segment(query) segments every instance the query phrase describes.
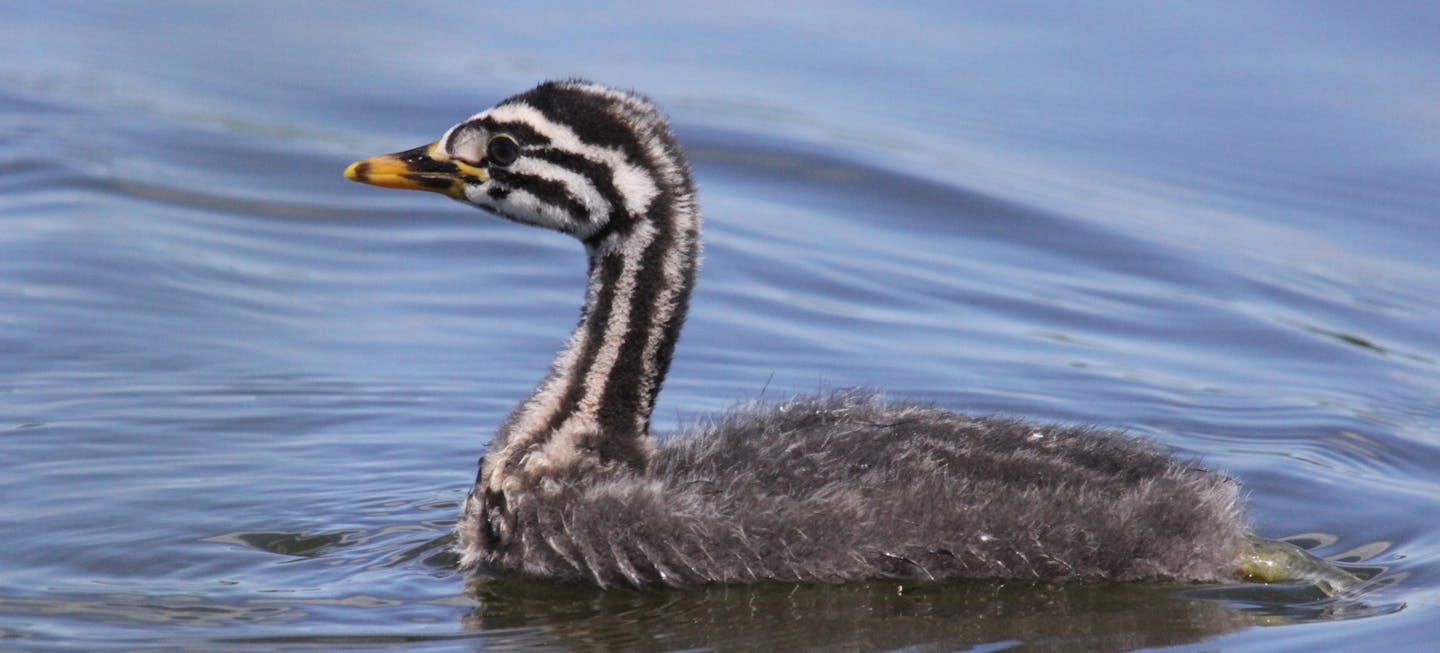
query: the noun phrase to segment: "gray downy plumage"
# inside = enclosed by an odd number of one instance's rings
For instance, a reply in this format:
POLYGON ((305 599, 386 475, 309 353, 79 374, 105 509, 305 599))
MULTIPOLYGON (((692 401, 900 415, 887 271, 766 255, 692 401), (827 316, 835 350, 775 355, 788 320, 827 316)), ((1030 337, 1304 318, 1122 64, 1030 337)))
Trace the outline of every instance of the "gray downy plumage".
MULTIPOLYGON (((929 581, 958 578, 1011 578, 1047 581, 1116 580, 1222 581, 1232 578, 1245 531, 1236 482, 1181 462, 1142 440, 1107 431, 965 415, 916 404, 888 404, 855 392, 738 408, 708 425, 670 436, 660 443, 645 472, 617 468, 558 479, 535 492, 519 509, 513 542, 481 554, 486 563, 532 575, 613 585, 681 585, 709 582, 837 582, 866 579, 929 581)), ((460 533, 476 532, 475 512, 467 511, 460 533)))

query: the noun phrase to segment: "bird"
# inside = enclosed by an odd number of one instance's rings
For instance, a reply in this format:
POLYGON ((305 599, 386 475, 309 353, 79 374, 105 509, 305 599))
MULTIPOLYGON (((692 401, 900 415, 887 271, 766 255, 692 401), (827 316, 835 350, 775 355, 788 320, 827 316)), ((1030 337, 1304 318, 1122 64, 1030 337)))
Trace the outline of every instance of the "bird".
POLYGON ((664 115, 650 99, 636 92, 577 79, 546 81, 459 122, 430 145, 353 162, 344 173, 350 180, 382 187, 437 192, 506 220, 566 233, 581 242, 589 265, 580 319, 535 390, 499 425, 485 450, 456 526, 460 565, 465 569, 613 588, 648 588, 745 583, 940 582, 959 579, 1029 580, 1048 583, 1116 581, 1219 583, 1236 580, 1238 559, 1255 549, 1240 483, 1123 431, 963 413, 924 403, 887 400, 877 392, 851 388, 778 401, 750 401, 661 439, 651 432, 651 414, 671 363, 700 265, 702 219, 691 168, 664 115))

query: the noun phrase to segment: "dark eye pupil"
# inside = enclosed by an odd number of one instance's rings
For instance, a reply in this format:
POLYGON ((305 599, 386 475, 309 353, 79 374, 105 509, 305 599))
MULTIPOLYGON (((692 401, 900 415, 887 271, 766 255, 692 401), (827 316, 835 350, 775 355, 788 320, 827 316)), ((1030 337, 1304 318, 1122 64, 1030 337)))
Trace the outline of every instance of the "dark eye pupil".
POLYGON ((499 165, 508 165, 512 163, 518 158, 520 151, 518 143, 508 136, 499 135, 490 139, 487 145, 487 158, 491 163, 499 165))

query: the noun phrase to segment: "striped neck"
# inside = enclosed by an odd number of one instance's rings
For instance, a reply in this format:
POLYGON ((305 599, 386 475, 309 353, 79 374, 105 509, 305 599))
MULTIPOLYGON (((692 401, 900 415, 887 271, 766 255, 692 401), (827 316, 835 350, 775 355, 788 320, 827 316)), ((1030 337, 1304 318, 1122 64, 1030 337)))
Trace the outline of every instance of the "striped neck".
POLYGON ((600 468, 645 469, 654 445, 648 428, 654 404, 668 370, 698 270, 700 220, 688 171, 681 167, 674 179, 680 183, 664 185, 649 204, 646 214, 612 221, 608 229, 586 242, 589 270, 585 304, 579 322, 545 378, 499 429, 482 463, 480 485, 489 490, 509 494, 547 478, 560 478, 600 468))

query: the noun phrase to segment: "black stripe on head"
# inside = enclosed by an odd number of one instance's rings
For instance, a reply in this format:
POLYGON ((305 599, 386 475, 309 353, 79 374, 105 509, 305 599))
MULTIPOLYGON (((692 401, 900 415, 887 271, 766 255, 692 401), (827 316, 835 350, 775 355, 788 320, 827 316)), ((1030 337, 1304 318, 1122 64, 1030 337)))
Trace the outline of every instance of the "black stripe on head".
POLYGON ((550 148, 543 148, 530 153, 533 158, 549 162, 575 173, 591 181, 598 194, 610 204, 611 210, 606 222, 607 232, 612 226, 629 222, 625 217, 624 198, 614 183, 613 169, 609 166, 568 151, 550 148))
POLYGON ((590 217, 587 207, 575 197, 564 183, 535 175, 516 172, 493 166, 490 170, 491 179, 498 184, 503 184, 512 190, 523 190, 536 197, 540 202, 561 208, 574 220, 581 223, 589 223, 590 217))
POLYGON ((537 131, 528 123, 517 121, 499 121, 490 116, 485 116, 471 123, 481 125, 491 134, 503 133, 512 136, 520 144, 542 146, 551 144, 551 139, 537 131))
MULTIPOLYGON (((509 99, 505 103, 520 102, 530 105, 552 121, 570 127, 582 141, 587 143, 618 148, 634 161, 644 160, 634 127, 619 118, 610 110, 618 105, 614 99, 562 82, 546 82, 531 90, 509 99)), ((628 106, 621 110, 630 110, 628 106)))

